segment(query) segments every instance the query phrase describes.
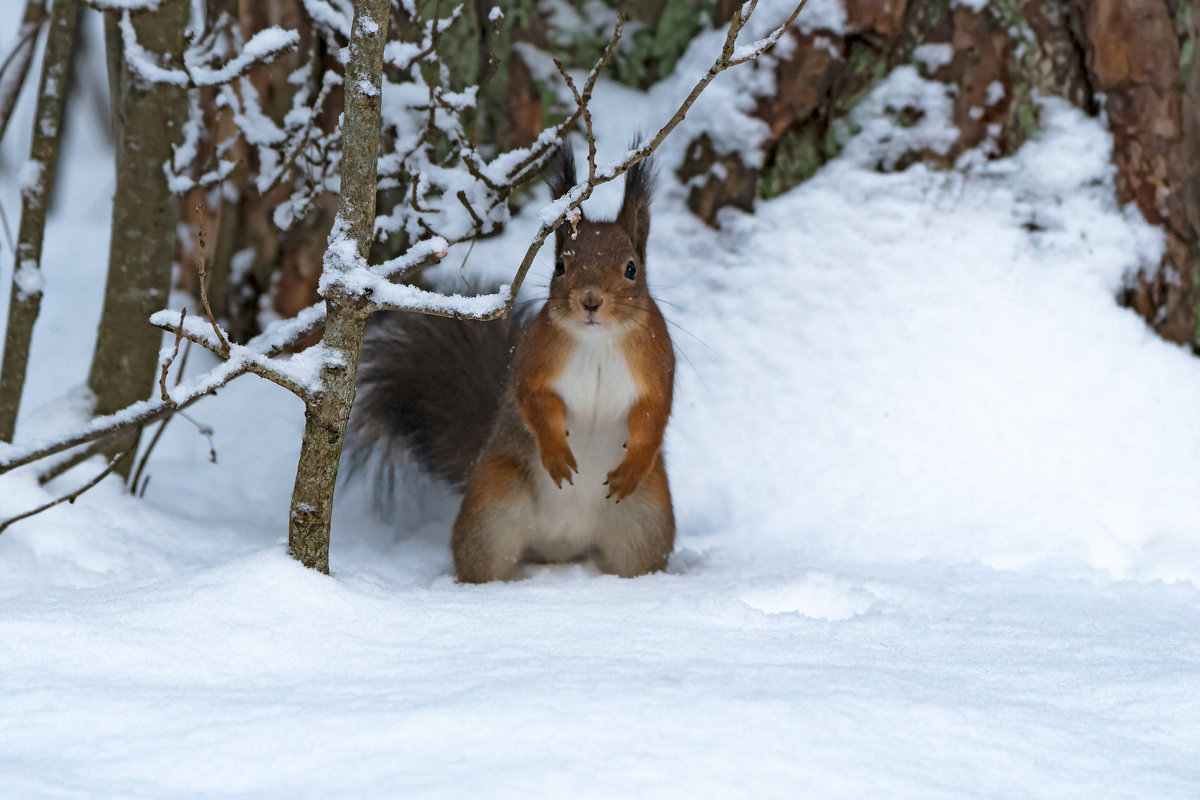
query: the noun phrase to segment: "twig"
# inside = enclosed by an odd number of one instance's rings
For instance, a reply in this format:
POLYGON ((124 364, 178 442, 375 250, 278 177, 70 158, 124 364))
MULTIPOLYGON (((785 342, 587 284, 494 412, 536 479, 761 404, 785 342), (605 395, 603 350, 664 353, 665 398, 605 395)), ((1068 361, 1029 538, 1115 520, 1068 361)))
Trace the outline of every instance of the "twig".
POLYGON ((572 79, 560 60, 555 58, 554 63, 560 75, 570 90, 584 121, 585 127, 585 136, 588 148, 588 174, 587 183, 592 184, 595 179, 596 155, 596 145, 593 130, 590 108, 590 97, 586 98, 581 96, 572 79))
POLYGON ((131 456, 136 446, 137 441, 135 437, 132 443, 123 452, 112 458, 107 466, 95 477, 77 490, 36 508, 6 520, 0 523, 0 533, 16 522, 36 515, 64 502, 72 503, 84 493, 95 486, 116 469, 118 465, 131 456))
MULTIPOLYGON (((212 429, 206 426, 202 426, 181 409, 177 408, 174 412, 164 417, 159 427, 143 452, 129 485, 132 491, 140 497, 144 495, 146 486, 149 481, 149 477, 138 487, 140 477, 148 463, 149 459, 165 429, 172 419, 177 415, 191 422, 208 440, 212 463, 216 461, 215 449, 212 438, 212 429)), ((175 382, 176 388, 180 383, 185 373, 187 360, 190 353, 192 342, 188 341, 183 354, 175 382)), ((180 337, 176 338, 176 353, 178 350, 180 337)), ((162 375, 165 379, 165 369, 162 375)))
POLYGON ((214 393, 232 380, 250 371, 245 363, 229 367, 220 367, 208 376, 209 380, 187 394, 186 399, 176 400, 177 406, 173 408, 161 403, 143 401, 132 405, 110 416, 95 419, 85 428, 55 441, 26 449, 11 448, 12 454, 0 458, 0 474, 60 453, 86 443, 109 438, 126 431, 141 431, 145 426, 187 407, 204 397, 214 393))
MULTIPOLYGON (((207 297, 206 248, 203 215, 198 203, 195 208, 199 221, 198 237, 199 249, 198 271, 199 283, 199 293, 202 304, 218 340, 224 348, 228 349, 229 344, 215 319, 207 297)), ((180 325, 182 326, 183 316, 181 315, 180 325)))
POLYGON ((59 462, 55 463, 39 474, 37 478, 39 485, 43 485, 77 466, 87 460, 111 447, 111 443, 109 437, 91 443, 88 447, 82 449, 59 462))
POLYGON ((147 445, 129 483, 132 492, 140 497, 144 495, 145 486, 148 484, 149 476, 139 492, 139 481, 151 454, 166 428, 175 415, 173 414, 164 418, 157 428, 155 433, 147 445))
MULTIPOLYGON (((769 37, 759 42, 735 63, 733 59, 737 37, 756 8, 757 0, 750 0, 734 12, 721 53, 705 75, 698 81, 670 119, 654 136, 640 144, 632 154, 617 165, 607 167, 589 180, 572 188, 568 194, 574 193, 582 187, 578 195, 557 218, 540 226, 523 259, 511 283, 510 296, 503 307, 478 317, 484 320, 502 317, 509 313, 535 258, 546 238, 566 220, 567 216, 589 198, 594 188, 617 178, 655 151, 665 139, 682 121, 700 95, 718 74, 731 66, 753 60, 768 50, 777 40, 769 37)), ((788 21, 793 21, 807 3, 807 0, 800 0, 788 21)), ((588 95, 581 93, 580 99, 585 101, 588 95)))
POLYGON ((456 196, 471 217, 473 222, 478 228, 482 228, 484 224, 483 221, 471 205, 466 194, 465 190, 459 190, 456 196))
POLYGON ((159 383, 161 398, 166 405, 174 407, 175 403, 169 393, 166 385, 166 381, 169 369, 174 360, 178 356, 182 335, 181 331, 186 315, 186 307, 180 311, 180 331, 176 333, 174 344, 174 348, 171 356, 162 361, 159 383))
POLYGON ((0 69, 0 140, 2 140, 32 62, 37 36, 47 17, 45 0, 26 0, 24 12, 16 41, 5 57, 0 69), (10 76, 8 70, 15 66, 15 73, 10 76))
MULTIPOLYGON (((581 110, 577 107, 574 113, 553 130, 553 136, 539 136, 540 143, 529 156, 521 161, 510 170, 509 175, 510 183, 521 183, 528 178, 522 178, 519 182, 516 178, 527 170, 531 166, 540 166, 542 158, 547 155, 560 138, 562 133, 571 128, 581 115, 581 110)), ((610 60, 623 33, 625 14, 620 12, 614 32, 600 59, 589 73, 582 96, 586 98, 590 98, 594 85, 610 60)))

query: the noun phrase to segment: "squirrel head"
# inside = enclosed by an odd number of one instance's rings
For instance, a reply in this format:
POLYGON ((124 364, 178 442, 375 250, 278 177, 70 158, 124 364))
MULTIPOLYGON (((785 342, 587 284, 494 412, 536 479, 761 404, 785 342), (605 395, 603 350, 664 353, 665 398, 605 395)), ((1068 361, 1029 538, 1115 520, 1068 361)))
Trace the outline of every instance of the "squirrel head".
MULTIPOLYGON (((566 222, 556 230, 554 271, 551 278, 548 306, 552 318, 561 325, 578 332, 613 332, 635 325, 651 303, 645 275, 646 246, 650 227, 649 207, 653 181, 650 159, 645 157, 626 173, 624 201, 615 221, 593 221, 580 214, 575 223, 566 222)), ((570 145, 559 145, 551 161, 547 181, 553 197, 564 195, 576 182, 574 154, 570 145)))

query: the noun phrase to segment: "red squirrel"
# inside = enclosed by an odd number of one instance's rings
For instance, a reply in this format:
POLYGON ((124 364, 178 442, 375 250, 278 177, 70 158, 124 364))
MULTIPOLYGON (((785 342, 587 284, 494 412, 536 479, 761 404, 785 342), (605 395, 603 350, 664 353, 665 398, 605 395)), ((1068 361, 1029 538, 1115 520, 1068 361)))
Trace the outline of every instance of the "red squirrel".
MULTIPOLYGON (((526 321, 469 322, 411 315, 386 318, 368 335, 359 376, 359 401, 351 420, 352 454, 360 463, 377 451, 387 468, 408 459, 465 490, 451 540, 457 578, 472 583, 514 579, 524 562, 561 563, 592 557, 601 570, 627 578, 664 569, 674 544, 675 522, 661 447, 672 404, 675 358, 666 323, 647 286, 645 265, 651 188, 650 165, 644 159, 627 173, 623 204, 615 221, 593 221, 585 217, 556 229, 554 270, 546 303, 526 321)), ((552 159, 548 183, 554 196, 560 196, 576 183, 571 149, 561 146, 552 159)))

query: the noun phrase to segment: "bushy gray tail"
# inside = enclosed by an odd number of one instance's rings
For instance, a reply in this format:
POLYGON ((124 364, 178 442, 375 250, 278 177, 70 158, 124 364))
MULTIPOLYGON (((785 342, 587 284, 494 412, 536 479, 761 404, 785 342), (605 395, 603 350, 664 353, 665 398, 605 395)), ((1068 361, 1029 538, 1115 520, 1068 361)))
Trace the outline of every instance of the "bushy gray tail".
POLYGON ((513 317, 485 322, 450 319, 411 313, 387 312, 376 315, 368 331, 357 379, 357 398, 349 424, 347 452, 351 474, 367 465, 376 470, 376 500, 386 507, 399 466, 414 461, 428 473, 462 488, 493 427, 522 323, 513 317))

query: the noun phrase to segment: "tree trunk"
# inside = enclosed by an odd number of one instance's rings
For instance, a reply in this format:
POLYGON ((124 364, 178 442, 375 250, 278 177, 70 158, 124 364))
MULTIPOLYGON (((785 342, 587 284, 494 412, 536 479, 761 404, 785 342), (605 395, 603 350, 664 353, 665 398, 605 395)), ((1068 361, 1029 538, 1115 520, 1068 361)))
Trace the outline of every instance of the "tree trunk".
POLYGON ((31 155, 23 173, 21 220, 16 251, 2 366, 0 366, 0 441, 12 441, 25 379, 33 327, 39 311, 42 289, 41 259, 44 233, 51 191, 54 186, 66 89, 66 78, 75 37, 78 6, 76 0, 57 0, 54 4, 41 75, 31 145, 31 155))
MULTIPOLYGON (((163 166, 172 156, 172 147, 181 140, 180 122, 188 117, 186 89, 173 85, 150 84, 135 74, 124 59, 117 17, 112 14, 105 20, 116 145, 116 189, 114 194, 108 276, 99 331, 88 383, 96 399, 95 414, 108 415, 149 396, 154 382, 161 336, 148 322, 148 316, 166 306, 171 281, 179 203, 168 187, 163 166)), ((189 8, 186 0, 167 0, 158 11, 133 15, 131 20, 140 44, 152 54, 167 55, 175 65, 180 63, 189 8)), ((132 458, 118 469, 127 478, 132 458)))
POLYGON ((0 140, 2 140, 34 55, 38 30, 46 17, 44 0, 27 0, 22 19, 12 50, 5 54, 6 63, 0 66, 0 140))
MULTIPOLYGON (((332 353, 341 354, 343 364, 322 371, 323 392, 306 402, 306 426, 292 499, 289 524, 289 548, 292 555, 306 566, 328 574, 330 529, 335 486, 346 427, 355 394, 355 380, 368 314, 364 308, 337 291, 325 297, 329 309, 322 344, 332 353)), ((381 85, 383 49, 387 36, 389 0, 354 0, 355 11, 346 70, 346 103, 342 136, 343 154, 339 209, 331 237, 350 237, 360 257, 366 260, 372 243, 375 214, 378 151, 381 126, 381 85)), ((340 268, 327 258, 326 269, 340 268)))
POLYGON ((1200 353, 1200 110, 1200 62, 1194 57, 1200 22, 1200 0, 1075 0, 1084 22, 1087 71, 1096 91, 1106 94, 1105 106, 1113 133, 1118 192, 1122 202, 1135 202, 1145 219, 1164 228, 1168 245, 1162 263, 1140 274, 1123 298, 1165 339, 1189 345, 1200 353))

